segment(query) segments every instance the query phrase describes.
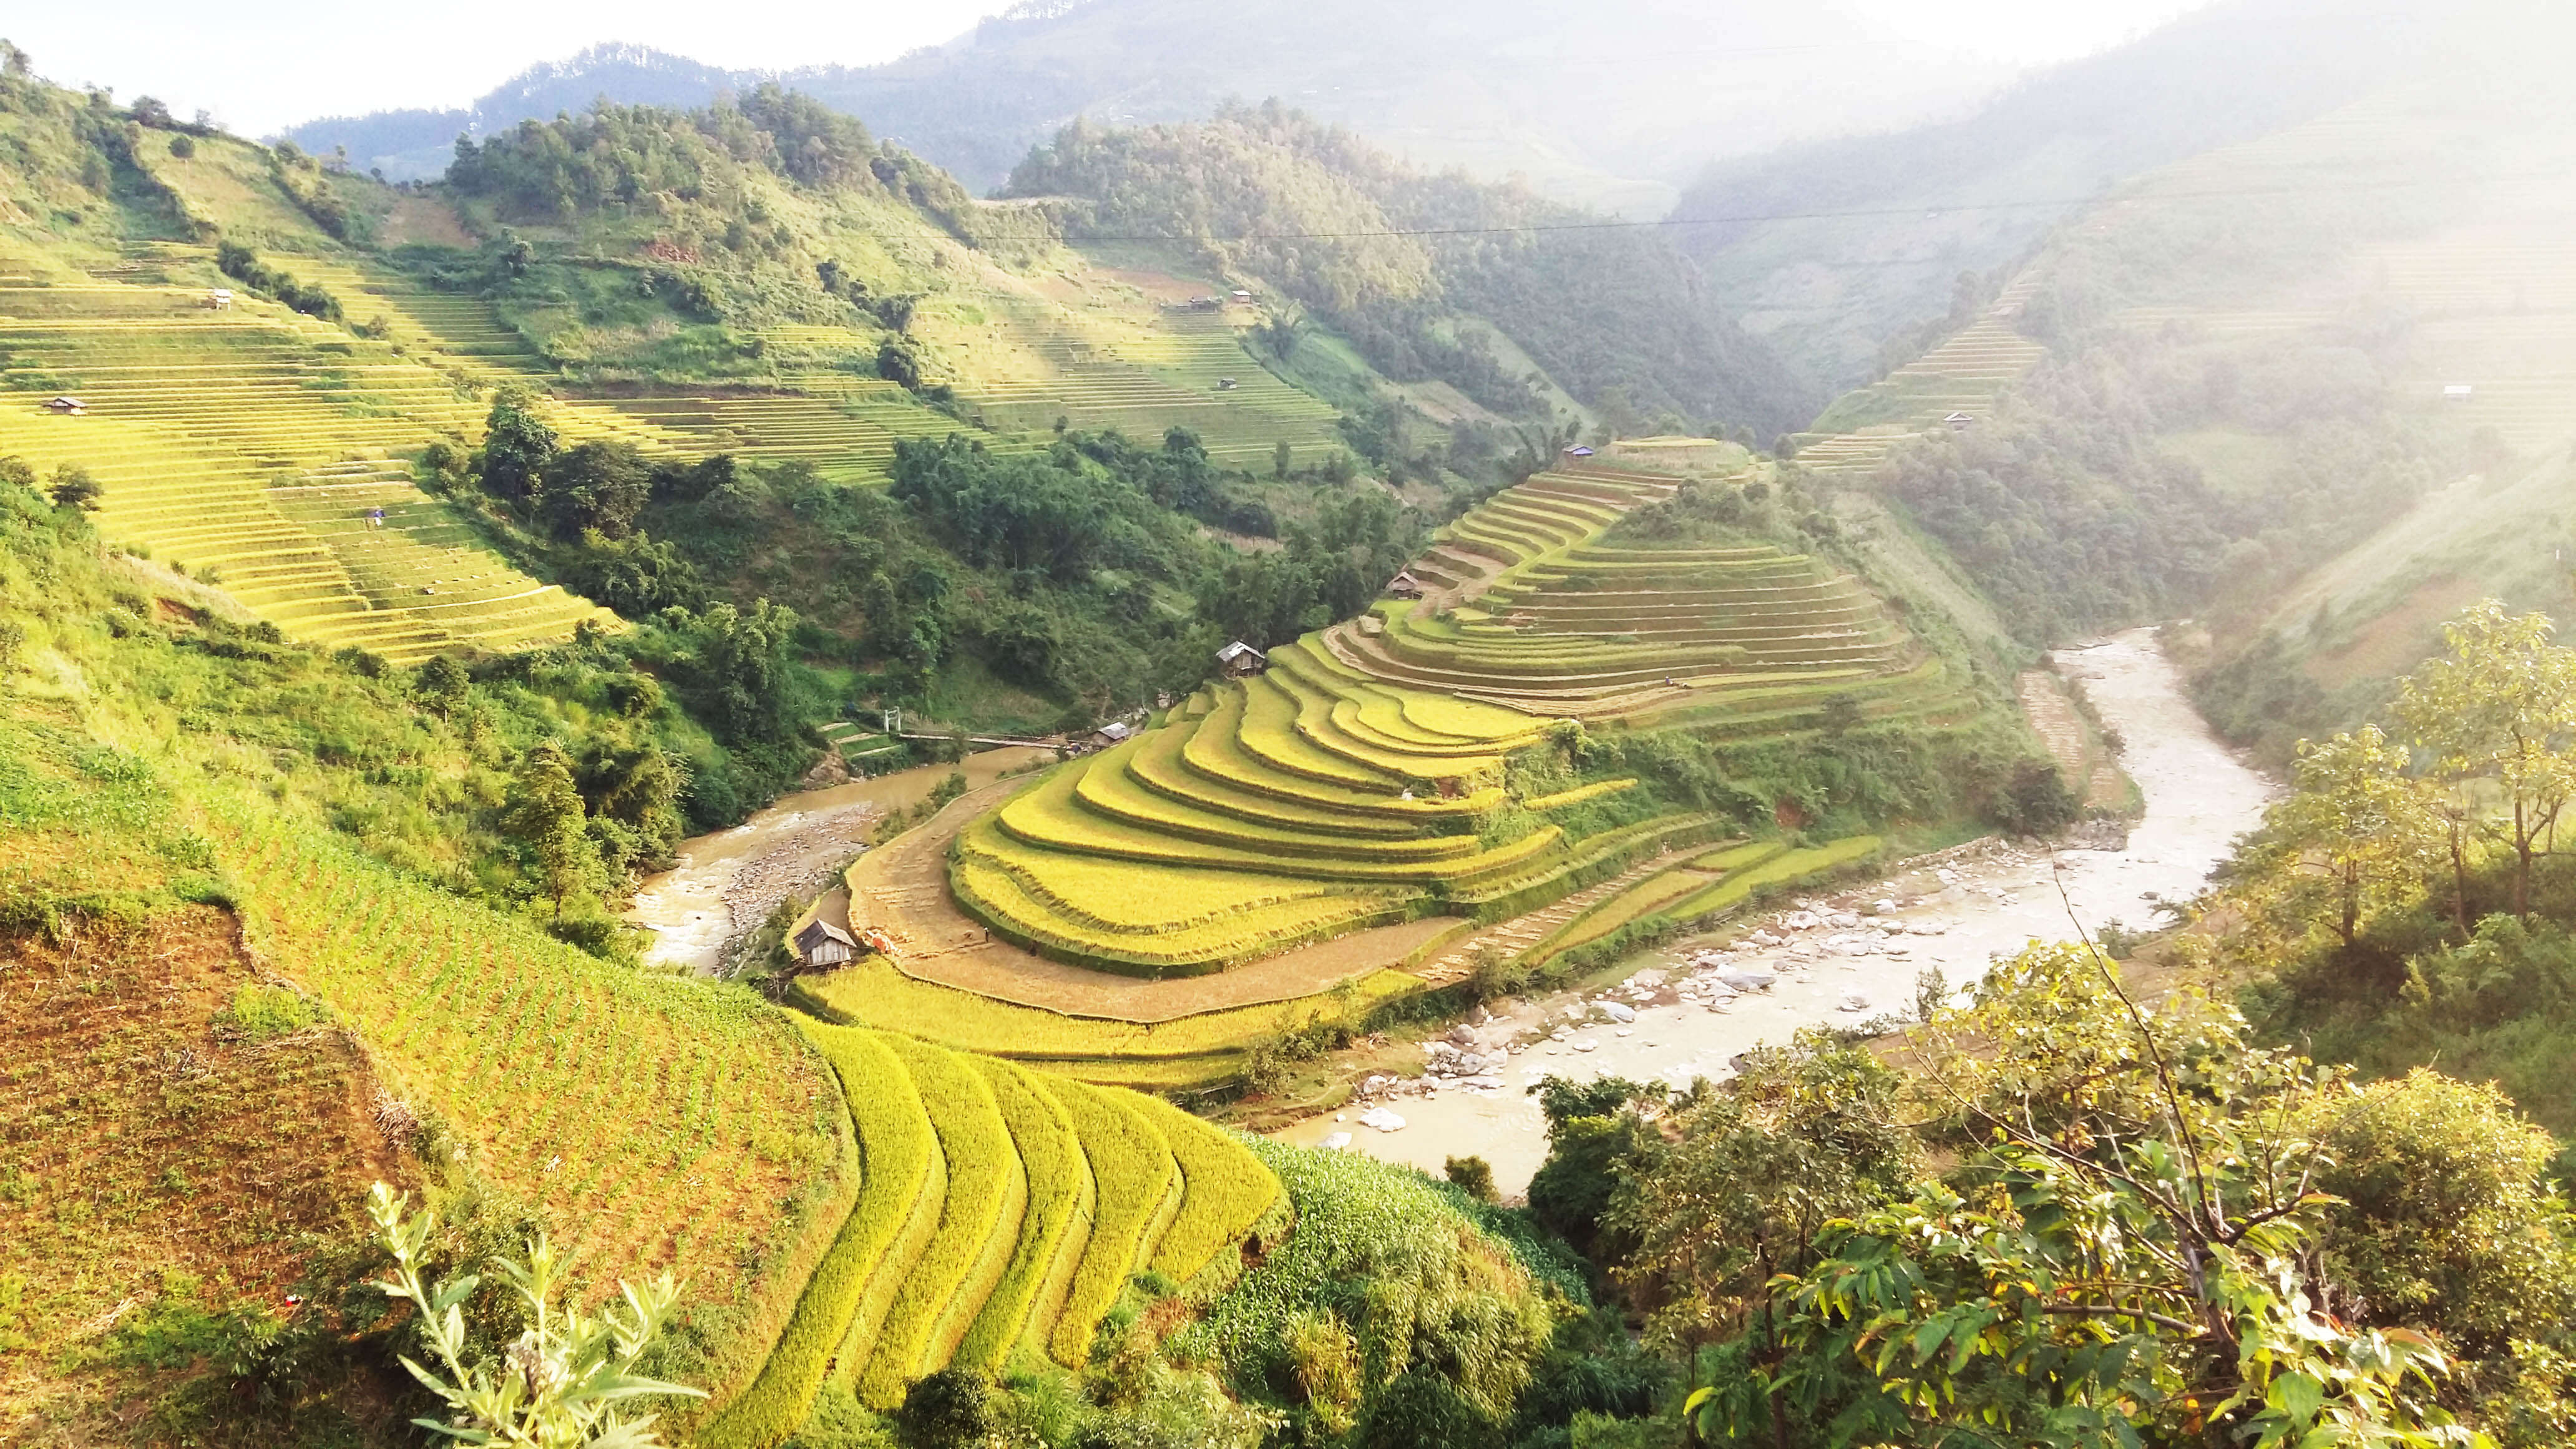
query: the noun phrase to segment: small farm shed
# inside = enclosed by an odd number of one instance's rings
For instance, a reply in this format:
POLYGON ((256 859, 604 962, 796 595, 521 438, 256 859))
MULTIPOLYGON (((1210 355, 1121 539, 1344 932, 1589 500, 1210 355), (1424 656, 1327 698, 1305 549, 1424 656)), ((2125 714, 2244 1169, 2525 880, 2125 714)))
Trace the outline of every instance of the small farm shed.
POLYGON ((1387 596, 1400 599, 1417 600, 1423 597, 1424 589, 1420 581, 1407 571, 1402 571, 1393 577, 1385 587, 1384 592, 1387 596))
POLYGON ((803 964, 808 968, 823 968, 847 964, 857 955, 857 942, 847 931, 819 919, 810 923, 794 937, 794 945, 803 964))
POLYGON ((1232 301, 1239 305, 1249 305, 1254 301, 1253 295, 1248 289, 1236 289, 1231 294, 1232 301))
POLYGON ((1575 446, 1564 449, 1564 456, 1577 461, 1588 460, 1596 456, 1595 450, 1588 446, 1575 446))
POLYGON ((1122 721, 1113 721, 1103 726, 1092 734, 1089 742, 1096 748, 1105 749, 1132 738, 1135 732, 1132 726, 1122 721))
POLYGON ((1966 431, 1974 421, 1973 417, 1965 412, 1951 412, 1942 421, 1953 431, 1966 431))
POLYGON ((230 289, 219 288, 210 290, 207 296, 208 305, 215 310, 228 310, 233 304, 234 294, 230 289))
POLYGON ((1216 656, 1222 673, 1228 677, 1237 678, 1266 672, 1267 660, 1265 653, 1243 641, 1235 640, 1219 651, 1216 656))
POLYGON ((57 414, 76 415, 85 413, 85 404, 78 398, 66 395, 51 398, 44 405, 46 409, 57 414))

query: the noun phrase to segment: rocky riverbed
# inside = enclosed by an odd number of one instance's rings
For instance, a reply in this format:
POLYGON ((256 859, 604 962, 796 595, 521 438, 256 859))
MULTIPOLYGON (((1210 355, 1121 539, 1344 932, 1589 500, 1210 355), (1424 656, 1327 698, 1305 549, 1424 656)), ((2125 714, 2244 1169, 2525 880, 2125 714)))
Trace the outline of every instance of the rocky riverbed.
POLYGON ((1439 1171, 1448 1156, 1486 1157, 1504 1194, 1518 1195, 1545 1155, 1544 1125, 1529 1089, 1547 1077, 1724 1078, 1735 1055, 1809 1025, 1853 1025, 1911 1017, 1928 971, 1957 991, 2030 941, 2064 939, 2114 920, 2137 929, 2155 920, 2155 901, 2190 898, 2270 800, 2273 786, 2217 741, 2184 695, 2180 677, 2146 629, 2059 654, 2059 667, 2084 685, 2101 715, 2126 741, 2125 765, 2144 798, 2144 813, 2129 832, 2089 832, 2054 847, 1987 840, 1917 859, 1868 886, 1794 900, 1764 916, 1639 957, 1617 987, 1515 1003, 1424 1044, 1421 1075, 1357 1080, 1351 1105, 1281 1130, 1284 1140, 1332 1145, 1439 1171))

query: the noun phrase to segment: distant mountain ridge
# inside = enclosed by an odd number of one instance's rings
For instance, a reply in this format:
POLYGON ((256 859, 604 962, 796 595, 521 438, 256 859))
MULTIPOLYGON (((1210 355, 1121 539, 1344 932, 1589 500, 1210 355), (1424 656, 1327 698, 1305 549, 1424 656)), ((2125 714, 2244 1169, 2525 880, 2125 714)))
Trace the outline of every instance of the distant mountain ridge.
POLYGON ((284 137, 309 151, 325 154, 343 147, 355 169, 382 171, 390 181, 430 180, 445 173, 459 135, 487 136, 528 119, 548 119, 561 112, 581 112, 602 96, 626 104, 646 104, 685 109, 706 105, 722 92, 744 88, 768 77, 752 72, 731 71, 639 45, 605 42, 565 59, 530 67, 464 108, 393 110, 352 117, 324 117, 293 127, 284 137))
POLYGON ((1675 207, 1677 237, 1755 335, 1768 339, 1800 372, 1835 388, 1857 385, 1921 347, 1904 329, 1951 307, 1957 275, 2007 264, 2112 184, 2155 167, 2313 118, 2407 71, 2444 22, 2432 6, 2393 7, 2384 0, 2236 0, 2192 13, 2127 45, 2034 73, 1966 116, 1913 129, 1806 144, 1708 167, 1675 207))
POLYGON ((988 18, 952 40, 873 67, 822 66, 782 73, 728 71, 635 46, 607 45, 529 72, 465 107, 314 120, 287 133, 308 150, 346 146, 353 163, 399 180, 436 176, 455 137, 583 109, 600 96, 623 103, 701 106, 723 90, 775 79, 857 117, 981 191, 999 185, 1028 151, 1077 116, 1112 126, 1202 120, 1224 102, 1273 98, 1359 133, 1427 170, 1463 165, 1488 180, 1517 175, 1547 198, 1648 218, 1667 211, 1681 182, 1710 157, 1746 154, 1828 133, 1902 125, 1954 110, 2010 79, 2008 69, 1898 39, 1839 7, 1781 7, 1723 0, 1686 12, 1654 0, 1606 0, 1580 9, 1530 0, 1428 0, 1395 8, 1359 0, 1246 0, 1215 10, 1202 0, 1040 0, 988 18))

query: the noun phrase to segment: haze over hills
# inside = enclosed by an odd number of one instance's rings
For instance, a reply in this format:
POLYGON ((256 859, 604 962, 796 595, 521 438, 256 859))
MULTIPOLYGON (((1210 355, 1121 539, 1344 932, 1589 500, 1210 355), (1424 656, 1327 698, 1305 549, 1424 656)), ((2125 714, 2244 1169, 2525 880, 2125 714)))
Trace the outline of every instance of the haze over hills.
POLYGON ((1391 8, 1343 0, 1308 5, 1262 0, 1216 9, 1199 0, 1096 0, 1087 4, 1023 5, 943 44, 883 65, 733 73, 633 46, 606 46, 531 71, 464 108, 313 120, 287 133, 309 150, 346 146, 354 163, 400 181, 436 175, 456 135, 582 109, 599 95, 627 103, 702 105, 722 89, 775 78, 864 120, 982 190, 999 184, 1030 147, 1076 116, 1118 125, 1202 119, 1224 101, 1278 98, 1431 168, 1462 165, 1490 178, 1519 173, 1544 195, 1648 217, 1669 207, 1677 183, 1710 157, 1749 154, 1794 140, 1910 123, 1968 102, 2010 78, 2011 66, 1906 37, 1848 7, 1675 6, 1632 0, 1576 8, 1524 0, 1481 6, 1450 0, 1391 8))
MULTIPOLYGON (((2040 71, 1955 121, 1817 142, 1711 165, 1686 188, 1673 212, 1677 238, 1743 323, 1822 385, 1847 388, 1884 371, 1880 351, 1904 326, 1947 310, 1960 272, 1987 272, 2011 260, 2114 183, 2158 165, 2314 117, 2420 64, 2440 25, 2431 9, 2390 7, 2373 0, 2237 0, 2190 15, 2123 47, 2040 71)), ((1904 361, 1920 344, 1899 338, 1888 362, 1904 361)))

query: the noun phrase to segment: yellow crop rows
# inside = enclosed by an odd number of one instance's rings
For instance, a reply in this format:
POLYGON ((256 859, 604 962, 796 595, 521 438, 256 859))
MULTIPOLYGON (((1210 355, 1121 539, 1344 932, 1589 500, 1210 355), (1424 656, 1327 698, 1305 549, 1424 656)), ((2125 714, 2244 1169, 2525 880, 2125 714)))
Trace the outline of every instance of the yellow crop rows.
POLYGON ((1443 590, 1435 601, 1383 601, 1371 615, 1272 650, 1266 672, 1217 686, 1138 738, 1060 767, 961 832, 950 861, 951 894, 998 937, 1071 964, 1138 976, 1214 972, 1357 929, 1438 911, 1485 919, 1542 906, 1714 824, 1675 812, 1570 839, 1556 822, 1590 822, 1638 781, 1600 780, 1511 800, 1504 757, 1542 742, 1558 716, 1616 729, 1667 726, 1754 736, 1813 728, 1837 702, 1870 719, 1940 717, 1962 707, 1945 665, 1920 647, 1855 579, 1772 546, 1643 548, 1604 541, 1625 510, 1670 495, 1668 477, 1599 468, 1539 475, 1460 518, 1412 572, 1443 590))
POLYGON ((1052 1358, 1073 1366, 1087 1362, 1096 1326, 1132 1276, 1149 1268, 1201 1270, 1277 1210, 1279 1181, 1237 1141, 1160 1102, 1114 1088, 1086 1086, 892 1034, 809 1022, 803 1030, 837 1073, 866 1171, 855 1203, 753 1385, 719 1409, 694 1440, 726 1449, 770 1449, 796 1431, 824 1382, 854 1386, 868 1404, 891 1408, 913 1378, 957 1361, 995 1372, 1052 1358))

